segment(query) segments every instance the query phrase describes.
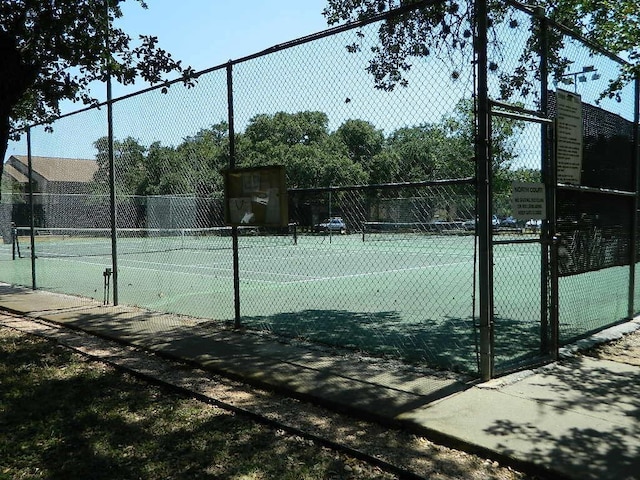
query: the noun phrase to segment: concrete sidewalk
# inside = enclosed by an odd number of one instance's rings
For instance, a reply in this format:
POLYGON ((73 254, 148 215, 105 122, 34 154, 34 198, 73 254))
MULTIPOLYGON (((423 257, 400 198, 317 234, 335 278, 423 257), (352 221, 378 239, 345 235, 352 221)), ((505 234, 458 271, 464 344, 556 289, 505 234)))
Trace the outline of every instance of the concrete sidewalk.
MULTIPOLYGON (((548 366, 504 377, 482 384, 475 384, 461 376, 438 374, 340 355, 336 352, 314 348, 309 345, 277 342, 272 337, 223 329, 214 323, 149 312, 131 307, 106 307, 83 299, 0 284, 0 310, 50 321, 141 347, 163 355, 192 362, 217 372, 389 424, 402 426, 453 446, 482 453, 553 476, 580 479, 640 479, 640 367, 587 357, 571 356, 548 366)), ((636 321, 620 327, 628 331, 639 327, 636 321)))

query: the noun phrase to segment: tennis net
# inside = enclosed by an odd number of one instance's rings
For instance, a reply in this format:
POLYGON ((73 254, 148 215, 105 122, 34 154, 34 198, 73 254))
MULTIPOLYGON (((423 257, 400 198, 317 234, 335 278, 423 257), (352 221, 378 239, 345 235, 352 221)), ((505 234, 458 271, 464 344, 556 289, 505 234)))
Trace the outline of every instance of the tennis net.
MULTIPOLYGON (((232 227, 223 227, 195 228, 121 228, 117 229, 117 255, 156 253, 180 250, 232 250, 232 227)), ((36 257, 77 257, 110 256, 112 252, 111 228, 49 228, 35 227, 34 232, 34 253, 36 257)), ((16 239, 19 245, 21 257, 31 256, 31 228, 18 226, 16 239)), ((265 232, 256 227, 238 227, 239 236, 260 239, 277 236, 272 232, 265 232)), ((287 243, 295 241, 293 235, 287 232, 280 235, 287 243)), ((248 247, 255 243, 244 241, 241 246, 248 247)))
POLYGON ((427 223, 413 222, 364 222, 362 231, 363 241, 388 241, 409 240, 413 239, 417 236, 439 234, 457 234, 465 231, 463 222, 459 221, 446 222, 444 221, 435 221, 427 223))

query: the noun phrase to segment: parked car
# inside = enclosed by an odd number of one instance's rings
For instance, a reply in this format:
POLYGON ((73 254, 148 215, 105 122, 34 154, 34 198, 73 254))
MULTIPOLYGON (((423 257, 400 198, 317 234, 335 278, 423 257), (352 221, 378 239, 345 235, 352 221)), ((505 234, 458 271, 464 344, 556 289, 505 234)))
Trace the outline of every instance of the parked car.
POLYGON ((511 216, 509 216, 500 221, 499 227, 503 227, 510 228, 515 228, 519 225, 517 225, 517 220, 511 216))
POLYGON ((525 224, 525 229, 529 230, 533 232, 537 232, 540 231, 542 224, 542 220, 538 219, 529 219, 525 224))
MULTIPOLYGON (((470 220, 465 220, 462 224, 462 228, 465 230, 470 231, 475 230, 477 222, 477 218, 476 220, 472 219, 468 219, 470 220)), ((500 221, 499 219, 496 215, 492 215, 492 227, 495 228, 499 226, 500 225, 500 221)))
POLYGON ((465 220, 462 224, 463 229, 466 231, 471 231, 475 230, 476 226, 476 220, 474 219, 468 219, 470 220, 465 220))
POLYGON ((346 224, 341 217, 332 217, 324 221, 314 226, 314 231, 319 232, 338 232, 341 234, 346 234, 347 230, 346 224))

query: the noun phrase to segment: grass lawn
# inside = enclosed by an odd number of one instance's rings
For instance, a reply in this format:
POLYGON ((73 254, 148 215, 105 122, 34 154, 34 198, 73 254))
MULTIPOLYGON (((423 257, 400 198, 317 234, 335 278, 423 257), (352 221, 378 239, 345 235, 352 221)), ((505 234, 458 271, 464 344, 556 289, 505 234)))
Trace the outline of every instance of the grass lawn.
POLYGON ((327 449, 299 437, 266 427, 251 420, 138 379, 99 362, 92 361, 56 343, 0 327, 0 480, 31 479, 247 479, 389 479, 395 477, 365 463, 327 449))

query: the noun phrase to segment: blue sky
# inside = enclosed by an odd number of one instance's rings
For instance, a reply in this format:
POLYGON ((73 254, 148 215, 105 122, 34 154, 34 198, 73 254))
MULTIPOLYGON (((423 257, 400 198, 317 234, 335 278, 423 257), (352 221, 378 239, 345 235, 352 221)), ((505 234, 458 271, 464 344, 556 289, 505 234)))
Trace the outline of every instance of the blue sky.
MULTIPOLYGON (((140 34, 157 36, 161 47, 198 71, 252 54, 277 44, 326 29, 327 23, 321 12, 327 4, 327 0, 247 0, 243 2, 200 0, 147 0, 149 9, 143 9, 137 1, 129 0, 123 6, 123 17, 114 23, 135 38, 140 34)), ((114 84, 114 96, 126 90, 114 84)), ((141 89, 140 84, 125 91, 134 91, 141 89)))
MULTIPOLYGON (((388 133, 398 128, 439 121, 446 115, 450 115, 459 99, 472 97, 472 83, 470 58, 436 59, 413 61, 410 88, 384 92, 374 89, 371 75, 366 72, 371 50, 364 48, 361 54, 346 54, 345 46, 355 40, 355 32, 348 33, 234 67, 236 131, 241 131, 255 114, 315 110, 327 113, 332 131, 348 118, 367 120, 388 133), (465 72, 456 83, 451 81, 452 68, 465 72)), ((129 0, 122 5, 124 16, 115 23, 134 38, 141 34, 157 36, 161 47, 197 71, 206 69, 262 51, 272 46, 326 29, 327 25, 322 13, 328 0, 246 0, 242 2, 226 2, 206 0, 147 0, 149 8, 144 10, 136 0, 129 0)), ((148 94, 115 104, 115 138, 132 136, 147 145, 157 140, 166 145, 175 145, 187 136, 226 119, 226 82, 223 71, 200 77, 197 88, 186 91, 177 85, 166 95, 148 94)), ((93 141, 105 134, 105 109, 56 122, 54 135, 39 130, 33 131, 34 155, 69 156, 90 158, 94 153, 93 141)), ((599 86, 593 83, 579 87, 585 101, 593 101, 608 78, 604 74, 599 86)), ((610 68, 604 61, 586 57, 585 52, 575 52, 577 64, 595 64, 603 74, 610 68)), ((633 111, 625 102, 634 96, 626 94, 623 104, 608 101, 604 107, 616 113, 633 111)), ((146 85, 139 83, 126 88, 114 83, 114 98, 143 89, 146 85)), ((516 39, 511 39, 500 60, 503 67, 514 58, 516 39)), ((8 155, 26 153, 24 141, 9 144, 8 155)), ((106 100, 105 85, 95 84, 91 93, 100 100, 106 100)), ((370 27, 366 41, 377 43, 377 26, 370 27)), ((77 110, 81 105, 69 103, 62 106, 63 113, 77 110)), ((536 154, 539 150, 532 140, 526 140, 530 150, 536 154)))
MULTIPOLYGON (((471 78, 469 74, 454 85, 450 84, 450 64, 435 61, 416 61, 410 73, 411 86, 386 93, 375 88, 372 75, 365 71, 372 54, 369 46, 358 54, 347 53, 346 45, 356 41, 356 31, 343 34, 235 65, 234 70, 235 131, 242 131, 254 115, 279 112, 319 111, 328 113, 329 129, 334 130, 347 119, 363 119, 388 133, 400 127, 438 121, 450 111, 459 99, 471 96, 471 78)), ((241 4, 194 0, 148 0, 149 8, 145 10, 135 0, 130 0, 123 5, 123 17, 114 24, 135 38, 140 34, 157 36, 161 47, 198 71, 225 64, 229 60, 237 60, 279 44, 321 31, 328 28, 322 12, 328 0, 249 0, 241 4)), ((165 96, 157 90, 114 103, 114 135, 117 140, 130 136, 147 146, 156 141, 173 146, 202 129, 227 119, 227 96, 225 70, 218 70, 199 78, 195 89, 186 89, 180 84, 174 85, 165 96)), ((94 141, 105 134, 106 117, 105 108, 58 120, 51 135, 40 128, 32 131, 33 155, 90 158, 95 154, 94 141)), ((147 86, 139 82, 125 88, 114 82, 113 98, 141 90, 147 86)), ((91 93, 100 100, 106 100, 106 86, 94 83, 91 93)), ((365 28, 369 45, 378 43, 377 25, 365 28)), ((11 145, 8 154, 21 153, 26 149, 24 143, 11 145)), ((62 107, 63 113, 76 111, 81 105, 69 103, 62 107)))

